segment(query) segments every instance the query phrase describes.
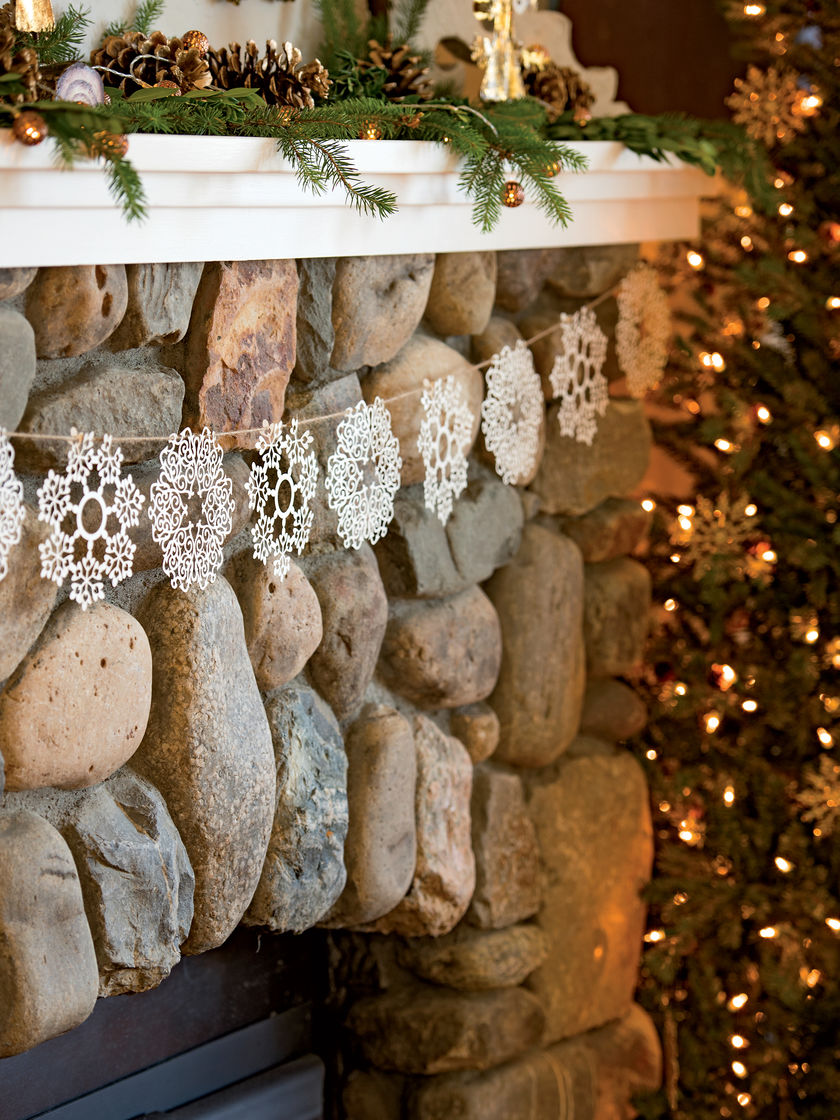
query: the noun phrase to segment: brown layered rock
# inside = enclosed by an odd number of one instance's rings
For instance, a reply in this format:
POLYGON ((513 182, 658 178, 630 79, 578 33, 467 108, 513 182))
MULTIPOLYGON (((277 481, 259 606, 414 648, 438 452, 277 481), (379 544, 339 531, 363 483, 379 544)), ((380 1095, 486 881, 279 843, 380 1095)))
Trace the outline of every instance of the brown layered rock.
POLYGON ((525 309, 536 299, 548 277, 554 269, 560 249, 533 249, 531 250, 510 250, 497 253, 497 281, 496 302, 498 307, 510 312, 519 312, 525 309))
POLYGON ((647 724, 647 710, 645 704, 636 692, 623 682, 609 678, 596 678, 587 683, 581 720, 581 734, 589 735, 609 741, 619 742, 638 734, 647 724))
POLYGON ((548 277, 549 285, 564 296, 587 300, 591 299, 613 288, 636 264, 639 254, 639 246, 634 244, 564 248, 557 253, 553 261, 553 268, 548 277))
POLYGON ((631 554, 647 538, 653 516, 639 502, 622 499, 608 499, 590 513, 578 518, 562 518, 560 523, 561 531, 578 545, 586 563, 598 563, 631 554))
POLYGON ((545 960, 548 950, 545 934, 536 925, 513 925, 501 930, 478 930, 462 925, 448 935, 431 939, 412 939, 399 945, 398 954, 399 963, 424 981, 464 991, 479 991, 518 986, 545 960))
POLYGON ((447 336, 481 333, 486 328, 492 312, 496 288, 496 253, 483 252, 439 253, 436 258, 434 272, 425 313, 426 321, 438 335, 447 336))
POLYGON ((181 341, 189 326, 194 298, 205 266, 200 262, 130 264, 126 266, 128 301, 124 317, 108 341, 109 349, 122 350, 152 345, 171 345, 181 341))
POLYGON ((494 688, 502 654, 499 621, 491 602, 477 586, 458 595, 439 600, 409 600, 392 602, 379 665, 380 676, 389 687, 422 708, 453 708, 485 699, 494 688))
POLYGON ((1 811, 0 816, 0 1030, 0 1058, 18 1054, 81 1024, 93 1010, 98 990, 97 964, 76 868, 66 843, 53 827, 34 813, 1 811))
POLYGON ((498 613, 502 631, 502 659, 498 682, 489 701, 499 716, 501 732, 495 759, 518 766, 543 766, 553 761, 569 746, 578 728, 584 688, 585 662, 583 639, 583 567, 578 549, 569 540, 532 521, 523 530, 522 545, 514 561, 498 571, 487 585, 487 592, 498 613))
POLYGON ((0 266, 0 300, 6 300, 11 299, 23 292, 31 283, 37 273, 37 269, 33 267, 6 268, 0 266))
POLYGON ((500 724, 498 716, 489 704, 481 701, 452 710, 450 728, 453 735, 460 740, 468 752, 474 764, 482 762, 492 755, 498 745, 500 734, 500 724))
POLYGON ((32 327, 25 317, 11 307, 0 305, 0 427, 14 431, 24 413, 36 370, 35 341, 32 327))
POLYGON ((619 558, 599 564, 586 565, 584 585, 584 639, 586 647, 587 667, 590 677, 619 676, 628 673, 641 661, 648 632, 652 590, 650 573, 643 565, 629 558, 619 558))
POLYGON ((433 254, 401 255, 339 258, 336 263, 332 308, 334 339, 331 364, 335 369, 347 371, 380 364, 391 359, 409 339, 422 318, 432 280, 435 259, 433 254))
POLYGON ((140 745, 149 717, 152 683, 152 667, 149 643, 142 627, 129 613, 103 602, 85 612, 68 600, 52 616, 37 641, 9 679, 0 697, 0 749, 5 759, 7 789, 17 790, 41 787, 80 788, 100 783, 131 757, 140 745))
POLYGON ((41 632, 54 606, 59 591, 55 583, 41 578, 41 562, 38 547, 50 533, 49 527, 38 520, 36 507, 26 504, 21 539, 9 553, 7 574, 0 583, 0 682, 8 677, 17 666, 41 632))
POLYGON ((470 799, 473 773, 469 756, 458 740, 445 735, 428 717, 416 716, 413 725, 417 765, 415 804, 417 855, 414 875, 409 892, 397 907, 372 925, 371 930, 383 933, 395 932, 405 936, 439 936, 450 931, 464 915, 475 887, 475 862, 470 839, 470 799))
POLYGON ((184 952, 199 953, 223 943, 239 922, 257 887, 271 832, 275 803, 275 764, 270 731, 247 652, 241 613, 232 588, 221 576, 205 590, 177 591, 166 585, 156 586, 142 603, 137 615, 149 636, 153 659, 153 702, 147 731, 132 766, 160 790, 183 840, 195 874, 195 916, 184 952))
POLYGON ((42 268, 26 292, 26 315, 34 330, 38 358, 64 358, 76 356, 94 348, 106 340, 122 320, 127 307, 128 291, 125 267, 121 265, 93 265, 42 268))
MULTIPOLYGON (((194 302, 186 348, 187 397, 184 415, 197 427, 206 425, 219 432, 260 427, 263 421, 274 422, 283 416, 286 387, 295 364, 296 332, 297 269, 293 260, 216 262, 206 265, 194 302)), ((248 437, 231 437, 224 442, 225 447, 252 447, 254 440, 248 437)))

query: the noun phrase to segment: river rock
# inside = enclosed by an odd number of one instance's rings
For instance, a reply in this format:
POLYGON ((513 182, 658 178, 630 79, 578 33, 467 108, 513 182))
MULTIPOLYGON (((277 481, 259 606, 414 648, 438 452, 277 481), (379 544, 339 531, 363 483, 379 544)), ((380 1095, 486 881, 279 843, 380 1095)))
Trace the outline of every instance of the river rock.
POLYGON ((415 814, 416 756, 411 724, 395 710, 383 705, 367 705, 346 736, 348 772, 347 789, 349 825, 344 851, 347 881, 344 891, 323 922, 330 926, 352 926, 372 922, 392 910, 402 899, 411 885, 415 870, 417 849, 415 814))
POLYGON ((331 710, 313 690, 304 686, 292 686, 269 697, 266 708, 276 759, 276 801, 273 824, 265 861, 254 897, 244 919, 247 924, 265 925, 276 932, 300 932, 314 925, 328 911, 344 889, 346 877, 342 854, 348 827, 347 764, 341 732, 331 710))
POLYGON ((284 686, 300 672, 321 641, 323 633, 321 608, 314 590, 297 564, 291 562, 287 575, 281 580, 275 575, 272 561, 265 565, 256 560, 249 551, 238 555, 225 571, 237 595, 242 610, 246 642, 257 682, 261 690, 268 692, 284 686))
POLYGON ((23 292, 30 285, 36 274, 37 268, 32 267, 26 268, 0 268, 0 300, 6 300, 11 299, 23 292))
POLYGON ((489 360, 497 354, 506 346, 513 348, 518 340, 524 337, 513 321, 502 316, 493 315, 489 321, 485 329, 471 338, 471 355, 474 362, 484 362, 489 360))
MULTIPOLYGON (((124 462, 131 463, 149 459, 163 448, 170 434, 179 429, 184 395, 184 383, 178 372, 151 360, 127 367, 116 364, 94 364, 84 367, 76 376, 31 396, 21 426, 22 430, 34 433, 69 432, 72 426, 83 432, 110 433, 122 450, 124 462), (160 436, 159 442, 131 443, 131 436, 160 436)), ((31 471, 44 473, 51 468, 62 470, 66 467, 69 447, 65 441, 24 441, 21 462, 31 471)))
POLYGON ((31 812, 12 812, 0 811, 0 942, 0 1058, 18 1054, 79 1025, 91 1014, 97 997, 98 975, 94 948, 84 909, 78 875, 70 851, 59 833, 48 823, 31 812))
POLYGON ((338 258, 336 265, 332 310, 332 319, 335 335, 331 364, 338 370, 348 371, 380 364, 393 358, 410 337, 421 320, 427 301, 433 275, 435 258, 433 254, 400 255, 338 258))
POLYGON ((472 764, 463 746, 455 739, 446 735, 427 717, 416 715, 413 726, 417 764, 415 803, 417 855, 414 877, 408 894, 394 909, 370 927, 377 932, 400 934, 404 936, 439 936, 450 931, 465 914, 475 886, 475 862, 470 839, 470 798, 472 782, 472 764))
POLYGON ((592 677, 625 675, 641 661, 649 628, 652 588, 650 573, 641 563, 628 558, 620 558, 586 566, 584 586, 584 638, 586 647, 588 672, 592 677))
POLYGON ((365 376, 362 383, 363 396, 371 404, 377 396, 387 402, 392 428, 399 442, 402 461, 401 485, 407 486, 424 481, 425 471, 422 455, 418 447, 418 437, 425 414, 422 404, 422 390, 426 380, 433 381, 453 376, 463 399, 473 417, 469 444, 464 451, 468 453, 478 433, 484 386, 482 374, 453 348, 434 338, 418 333, 410 338, 394 357, 365 376))
MULTIPOLYGON (((541 379, 544 395, 547 400, 552 400, 556 394, 550 380, 556 358, 564 353, 563 333, 559 325, 561 315, 574 316, 584 305, 583 300, 563 299, 544 291, 528 313, 518 321, 519 328, 526 338, 536 338, 530 347, 534 360, 535 368, 541 379)), ((624 376, 618 364, 615 339, 615 334, 618 318, 618 306, 614 297, 602 301, 593 309, 596 323, 606 337, 607 342, 604 359, 600 371, 609 383, 624 376)))
POLYGON ((651 513, 642 508, 640 502, 621 499, 608 499, 590 513, 578 518, 563 518, 560 522, 561 531, 578 545, 586 563, 598 563, 631 554, 642 542, 649 532, 652 519, 651 513))
POLYGON ((241 612, 230 585, 221 576, 205 590, 178 591, 164 584, 154 587, 141 605, 137 615, 149 636, 153 657, 153 702, 147 732, 132 765, 160 790, 183 840, 195 874, 195 917, 183 951, 195 954, 221 945, 239 922, 257 887, 272 827, 275 802, 275 764, 270 731, 247 652, 241 612))
POLYGON ((10 677, 0 697, 0 750, 5 757, 7 789, 18 790, 49 786, 77 788, 93 785, 108 777, 135 753, 145 733, 151 703, 152 669, 149 642, 140 624, 123 610, 102 602, 86 612, 68 600, 52 615, 36 643, 10 677))
POLYGON ((536 925, 513 925, 501 930, 476 930, 462 924, 450 934, 435 939, 411 939, 398 947, 398 958, 401 964, 422 980, 463 991, 479 991, 518 986, 546 959, 548 949, 545 934, 536 925))
POLYGON ((380 659, 379 672, 384 682, 396 692, 423 708, 453 708, 485 699, 492 691, 497 679, 502 651, 499 621, 492 604, 477 586, 458 595, 439 600, 413 600, 393 601, 380 659))
POLYGON ((610 678, 595 678, 587 684, 581 721, 581 733, 610 741, 618 742, 629 738, 639 733, 647 724, 647 708, 637 693, 623 682, 610 678))
POLYGON ((585 662, 583 635, 583 567, 579 551, 572 542, 535 522, 525 524, 520 551, 512 562, 497 572, 487 585, 487 593, 497 609, 502 631, 502 659, 498 682, 490 700, 501 722, 500 743, 494 759, 519 766, 544 766, 554 760, 569 746, 578 728, 584 688, 585 662))
POLYGON ((628 752, 613 748, 597 740, 579 738, 569 753, 549 770, 528 777, 528 807, 536 829, 544 873, 543 902, 536 921, 548 937, 550 951, 547 960, 528 980, 528 986, 540 999, 547 1017, 546 1040, 551 1043, 601 1025, 628 1012, 637 980, 646 910, 639 893, 649 878, 652 860, 652 832, 647 788, 641 767, 628 752))
POLYGON ((483 762, 493 754, 498 745, 500 734, 500 724, 498 716, 490 705, 481 701, 452 710, 449 726, 453 735, 460 740, 467 750, 474 764, 483 762))
POLYGON ((35 342, 33 329, 25 317, 11 307, 0 305, 0 427, 10 431, 15 430, 24 413, 36 370, 35 342))
POLYGON ((496 280, 496 254, 491 251, 479 252, 443 253, 437 255, 425 316, 426 321, 436 333, 443 336, 479 334, 486 328, 491 315, 495 298, 496 280))
POLYGON ((335 279, 336 263, 335 258, 315 258, 297 260, 299 283, 297 310, 297 348, 294 379, 312 385, 331 380, 341 375, 329 365, 336 335, 332 323, 332 292, 335 279))
POLYGON ((34 329, 37 357, 42 358, 66 358, 81 354, 98 346, 110 336, 124 316, 129 298, 125 266, 112 264, 41 268, 26 292, 26 315, 34 329))
POLYGON ((483 1070, 499 1065, 539 1043, 544 1023, 542 1010, 537 1000, 521 987, 487 992, 464 993, 419 986, 415 989, 397 989, 359 1000, 350 1010, 346 1024, 356 1037, 366 1059, 380 1069, 426 1075, 458 1070, 483 1070))
POLYGON ((624 496, 638 485, 646 472, 652 443, 651 430, 639 401, 613 399, 609 403, 605 414, 599 421, 598 430, 590 447, 561 435, 557 417, 558 405, 551 406, 548 415, 545 452, 531 487, 541 498, 543 512, 550 514, 582 515, 592 510, 607 498, 624 496))
POLYGON ((54 582, 40 578, 41 562, 38 547, 50 534, 49 526, 38 520, 36 507, 26 504, 21 539, 10 551, 6 576, 0 582, 0 682, 8 677, 17 666, 41 632, 54 606, 58 593, 58 587, 54 582))
MULTIPOLYGON (((263 421, 274 422, 283 415, 286 389, 295 362, 296 334, 297 269, 293 260, 213 262, 206 265, 195 298, 186 347, 187 419, 199 427, 206 425, 218 432, 259 427, 263 421)), ((226 438, 225 447, 252 447, 254 440, 246 435, 226 438)))
POLYGON ((328 702, 339 719, 347 718, 357 710, 372 679, 387 623, 388 604, 373 552, 367 544, 358 550, 330 552, 305 558, 302 565, 320 603, 323 621, 323 639, 308 662, 307 671, 311 681, 328 702))
POLYGON ((373 546, 384 586, 390 596, 399 597, 434 598, 453 594, 465 589, 465 584, 453 561, 445 529, 436 514, 425 506, 422 484, 409 487, 401 487, 395 496, 394 517, 385 536, 373 546))
POLYGON ((556 249, 505 250, 497 253, 497 278, 496 301, 497 306, 508 312, 520 312, 530 305, 536 299, 548 277, 554 269, 558 254, 556 249))
POLYGON ((127 310, 121 322, 108 341, 109 349, 122 350, 153 345, 171 345, 180 341, 185 335, 189 326, 193 303, 204 266, 202 262, 130 264, 126 266, 128 297, 127 310))
POLYGON ((343 1115, 349 1120, 400 1120, 405 1114, 403 1109, 402 1100, 405 1079, 400 1075, 384 1073, 377 1070, 352 1070, 348 1075, 342 1091, 341 1100, 343 1108, 343 1115))
POLYGON ((532 916, 540 905, 540 863, 535 831, 526 809, 521 779, 515 774, 480 765, 474 771, 471 806, 472 842, 476 863, 476 886, 467 917, 472 924, 484 929, 500 929, 532 916))
POLYGON ((103 996, 147 990, 160 984, 180 958, 180 944, 187 936, 193 916, 194 877, 187 853, 158 790, 125 766, 100 785, 81 791, 41 790, 7 795, 6 808, 30 810, 49 821, 63 836, 75 860, 99 967, 99 994, 103 996))
POLYGON ((499 568, 511 561, 520 547, 523 522, 522 506, 515 488, 502 483, 495 473, 477 464, 471 465, 470 479, 466 489, 454 505, 452 514, 446 526, 446 532, 454 564, 465 584, 484 582, 499 568))
POLYGON ((548 277, 548 284, 563 296, 586 300, 592 299, 612 288, 631 270, 638 260, 639 248, 638 244, 608 245, 565 248, 558 251, 553 261, 553 268, 548 277))

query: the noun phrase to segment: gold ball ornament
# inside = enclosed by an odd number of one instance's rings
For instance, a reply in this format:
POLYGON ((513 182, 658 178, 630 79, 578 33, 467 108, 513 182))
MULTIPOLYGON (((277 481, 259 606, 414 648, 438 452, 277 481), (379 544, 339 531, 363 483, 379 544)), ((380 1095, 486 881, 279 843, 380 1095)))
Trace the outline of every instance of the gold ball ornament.
POLYGON ((544 170, 545 174, 550 177, 554 177, 558 175, 561 169, 561 165, 559 161, 553 161, 545 165, 544 170))
POLYGON ((513 180, 508 180, 504 185, 502 192, 501 200, 506 207, 515 208, 521 205, 525 199, 525 193, 521 184, 517 181, 513 180))
POLYGON ((37 112, 30 110, 19 113, 15 118, 12 127, 12 132, 16 140, 27 146, 35 146, 39 144, 46 138, 48 131, 44 118, 37 112))
POLYGON ((381 140, 383 135, 382 131, 375 121, 368 121, 363 124, 358 135, 360 140, 381 140))
POLYGON ((105 130, 100 130, 95 132, 90 146, 91 154, 100 156, 122 158, 127 154, 129 146, 128 136, 124 135, 111 133, 105 130))
POLYGON ((171 96, 182 96, 182 91, 179 85, 175 82, 168 79, 165 79, 155 83, 154 88, 164 89, 172 91, 171 96))
POLYGON ((182 47, 186 50, 195 49, 199 54, 203 55, 207 54, 210 49, 210 43, 208 37, 202 32, 198 30, 188 30, 181 38, 182 47))

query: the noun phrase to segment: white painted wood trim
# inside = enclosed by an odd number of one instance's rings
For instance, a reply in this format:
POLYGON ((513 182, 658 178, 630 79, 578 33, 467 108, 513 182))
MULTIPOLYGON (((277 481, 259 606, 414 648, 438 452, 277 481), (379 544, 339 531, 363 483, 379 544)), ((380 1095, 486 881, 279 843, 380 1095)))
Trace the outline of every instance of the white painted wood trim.
POLYGON ((259 259, 573 246, 691 238, 699 232, 699 199, 714 192, 713 181, 692 167, 660 163, 634 154, 614 142, 584 142, 573 145, 590 159, 586 173, 559 175, 557 184, 572 206, 573 221, 566 229, 553 227, 532 203, 504 212, 496 230, 484 235, 471 224, 471 203, 457 189, 458 165, 454 157, 432 144, 413 141, 352 141, 347 145, 364 180, 396 192, 400 212, 385 221, 359 215, 346 204, 340 191, 317 196, 300 190, 291 167, 277 155, 272 141, 264 139, 133 135, 129 155, 144 180, 150 215, 144 223, 127 223, 108 193, 103 173, 98 163, 80 164, 70 172, 55 167, 49 142, 36 148, 25 148, 0 129, 0 267, 160 261, 259 259))

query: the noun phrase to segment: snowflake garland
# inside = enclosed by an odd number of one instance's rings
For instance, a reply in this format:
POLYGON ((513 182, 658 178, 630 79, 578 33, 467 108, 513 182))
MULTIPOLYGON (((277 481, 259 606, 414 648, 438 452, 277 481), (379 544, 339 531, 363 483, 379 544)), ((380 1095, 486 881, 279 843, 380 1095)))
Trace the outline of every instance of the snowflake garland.
POLYGON ((195 584, 203 590, 214 581, 223 560, 222 545, 231 528, 235 504, 232 497, 232 481, 223 472, 223 451, 211 430, 204 428, 200 434, 186 429, 170 436, 168 445, 160 453, 161 470, 159 478, 151 486, 148 513, 152 523, 152 536, 163 552, 163 569, 174 588, 186 591, 195 584))
POLYGON ((641 264, 620 281, 617 297, 619 315, 616 330, 616 344, 619 363, 626 376, 628 391, 632 397, 641 398, 646 392, 659 384, 666 362, 670 331, 670 313, 666 295, 660 288, 654 270, 641 264))
POLYGON ((506 346, 495 356, 486 374, 487 393, 481 408, 482 422, 481 426, 487 448, 494 456, 497 473, 507 485, 515 485, 532 473, 539 449, 540 429, 543 418, 543 397, 540 379, 535 369, 532 355, 524 340, 519 339, 513 349, 506 346))
POLYGON ((608 384, 602 370, 606 358, 608 339, 598 324, 594 311, 588 307, 583 307, 571 316, 562 315, 560 329, 561 352, 557 356, 550 374, 550 381, 555 399, 559 399, 558 421, 562 435, 575 438, 579 442, 590 445, 597 431, 597 417, 605 414, 608 403, 608 384))
POLYGON ((274 573, 280 581, 284 580, 290 568, 290 554, 295 549, 300 556, 309 539, 314 519, 314 511, 311 506, 317 485, 318 467, 314 451, 309 450, 313 440, 311 432, 298 433, 298 421, 295 417, 286 429, 281 421, 269 425, 266 420, 256 446, 261 461, 253 463, 246 485, 250 508, 259 510, 257 521, 251 530, 254 558, 266 565, 270 557, 274 557, 274 573))
POLYGON ((12 547, 20 541, 25 512, 23 502, 23 485, 14 473, 14 451, 4 428, 0 428, 0 581, 6 576, 8 569, 8 557, 12 547))
POLYGON ((51 534, 39 547, 42 577, 61 585, 69 576, 71 598, 84 610, 104 597, 104 582, 107 578, 114 587, 133 573, 135 545, 128 535, 128 529, 138 525, 144 498, 129 474, 121 478, 123 457, 121 449, 113 447, 111 435, 103 436, 97 447, 94 433, 86 433, 71 445, 66 470, 62 475, 51 469, 38 492, 39 518, 50 526, 51 534), (109 527, 112 518, 117 524, 114 532, 109 527))
POLYGON ((337 449, 329 458, 325 484, 330 508, 338 514, 338 530, 346 548, 358 549, 365 540, 374 543, 383 537, 394 514, 394 497, 399 487, 402 462, 399 452, 399 443, 392 430, 390 413, 381 399, 377 396, 370 407, 363 400, 347 410, 336 431, 337 449))
POLYGON ((424 413, 417 442, 424 463, 424 501, 427 509, 436 514, 444 526, 451 515, 454 501, 466 487, 468 470, 467 455, 472 442, 474 417, 465 400, 463 389, 453 374, 430 383, 426 382, 421 397, 421 402, 424 413))

